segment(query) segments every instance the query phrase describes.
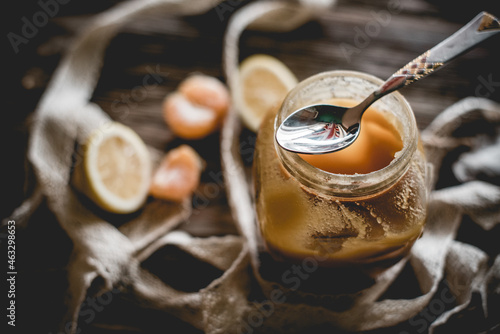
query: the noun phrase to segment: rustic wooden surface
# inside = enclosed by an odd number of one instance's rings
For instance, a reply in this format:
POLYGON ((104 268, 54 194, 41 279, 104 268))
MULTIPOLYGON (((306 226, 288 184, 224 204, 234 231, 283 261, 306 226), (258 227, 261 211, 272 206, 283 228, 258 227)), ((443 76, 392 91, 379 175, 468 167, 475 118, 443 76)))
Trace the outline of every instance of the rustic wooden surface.
MULTIPOLYGON (((487 9, 498 16, 500 12, 494 1, 477 1, 460 3, 444 0, 401 0, 395 1, 339 0, 335 8, 293 32, 279 33, 248 31, 243 34, 240 45, 241 59, 256 53, 270 54, 280 59, 301 79, 325 70, 342 69, 362 71, 385 78, 407 62, 447 37, 482 9, 487 9), (374 13, 387 13, 392 8, 393 12, 380 24, 374 13), (347 57, 345 49, 354 52, 347 57)), ((160 104, 165 95, 175 89, 181 80, 193 72, 201 72, 224 79, 221 65, 222 37, 231 13, 215 9, 202 15, 182 18, 171 16, 151 16, 122 27, 107 49, 101 75, 92 99, 115 119, 134 128, 147 144, 164 151, 183 142, 173 137, 162 120, 160 104), (143 79, 152 69, 159 72, 162 79, 150 86, 143 86, 143 79)), ((7 217, 32 190, 33 179, 25 157, 32 113, 62 55, 74 37, 95 14, 120 2, 111 0, 94 3, 74 0, 60 7, 54 17, 15 54, 7 41, 7 107, 2 114, 2 146, 4 152, 2 163, 2 217, 7 217)), ((36 215, 37 223, 18 231, 19 298, 18 323, 29 327, 35 324, 41 333, 56 332, 54 327, 63 311, 64 292, 67 285, 64 268, 71 250, 71 243, 48 210, 42 207, 36 215)), ((423 129, 445 108, 465 97, 483 95, 500 102, 500 40, 497 36, 456 60, 427 79, 402 90, 414 110, 419 128, 423 129)), ((216 176, 220 171, 217 133, 204 140, 190 142, 208 163, 194 201, 195 213, 182 228, 198 236, 237 233, 227 205, 222 182, 216 176)), ((120 313, 133 312, 134 308, 124 301, 101 313, 85 332, 92 333, 115 332, 109 323, 121 324, 120 313)), ((141 319, 123 321, 128 325, 116 333, 154 333, 158 315, 152 312, 141 314, 141 319)), ((24 17, 29 17, 41 9, 35 1, 11 11, 6 31, 20 32, 24 17)), ((252 158, 253 134, 246 129, 242 134, 242 159, 250 166, 252 158)), ((464 235, 471 233, 481 238, 493 238, 472 227, 464 235)), ((173 332, 194 331, 170 318, 170 323, 183 329, 173 332)), ((241 5, 230 4, 235 11, 249 1, 243 1, 241 5)), ((498 248, 493 248, 488 253, 498 253, 498 248)))

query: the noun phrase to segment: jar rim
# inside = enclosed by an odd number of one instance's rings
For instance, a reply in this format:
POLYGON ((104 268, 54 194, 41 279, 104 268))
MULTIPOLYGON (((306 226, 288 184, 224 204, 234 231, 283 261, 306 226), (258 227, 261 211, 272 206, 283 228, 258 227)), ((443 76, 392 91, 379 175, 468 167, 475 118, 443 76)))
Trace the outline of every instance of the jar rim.
MULTIPOLYGON (((378 101, 388 98, 396 99, 410 126, 402 126, 401 133, 404 147, 396 155, 390 164, 378 170, 363 174, 341 174, 331 173, 310 165, 296 153, 290 152, 280 147, 275 138, 274 143, 279 158, 287 171, 302 184, 329 195, 345 197, 360 197, 372 195, 390 187, 403 175, 408 168, 418 145, 418 134, 415 117, 411 107, 402 94, 396 91, 384 97, 378 101)), ((384 81, 377 77, 366 73, 348 70, 334 70, 318 73, 298 83, 286 96, 275 118, 274 130, 275 134, 278 127, 287 115, 283 111, 291 102, 295 96, 305 89, 309 89, 316 83, 326 78, 339 77, 353 77, 377 86, 382 85, 384 81)))

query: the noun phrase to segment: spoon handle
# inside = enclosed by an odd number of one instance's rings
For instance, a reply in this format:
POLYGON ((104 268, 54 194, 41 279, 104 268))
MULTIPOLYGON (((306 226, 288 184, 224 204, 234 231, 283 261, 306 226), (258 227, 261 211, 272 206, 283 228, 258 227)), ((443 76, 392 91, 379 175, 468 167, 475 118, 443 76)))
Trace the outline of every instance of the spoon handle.
POLYGON ((481 12, 465 26, 443 41, 410 62, 396 72, 388 79, 384 83, 378 90, 374 92, 374 97, 377 99, 402 87, 408 85, 421 79, 432 73, 453 59, 469 50, 479 43, 495 34, 500 32, 500 24, 499 19, 486 12, 481 12))

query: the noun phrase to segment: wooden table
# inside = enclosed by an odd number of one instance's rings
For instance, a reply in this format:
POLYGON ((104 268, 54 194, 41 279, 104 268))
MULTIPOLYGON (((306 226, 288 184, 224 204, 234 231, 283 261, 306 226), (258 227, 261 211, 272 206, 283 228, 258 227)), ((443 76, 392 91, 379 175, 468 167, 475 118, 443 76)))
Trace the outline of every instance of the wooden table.
MULTIPOLYGON (((246 31, 241 38, 240 59, 256 53, 265 53, 279 58, 301 79, 325 70, 344 69, 366 72, 384 79, 404 64, 450 35, 482 9, 487 9, 498 16, 500 12, 493 1, 477 1, 458 4, 450 1, 400 0, 387 1, 339 0, 333 9, 294 31, 285 33, 246 31), (455 13, 449 13, 449 2, 453 4, 455 13)), ((168 130, 161 117, 161 100, 190 73, 198 71, 224 79, 221 65, 222 37, 232 12, 221 12, 215 9, 201 15, 183 18, 155 15, 123 27, 107 48, 101 75, 92 99, 115 119, 133 128, 151 146, 164 151, 181 143, 168 130), (161 79, 139 95, 137 87, 143 87, 143 78, 153 70, 159 72, 161 79)), ((76 0, 60 7, 51 19, 25 44, 19 45, 17 54, 8 44, 8 82, 7 107, 3 114, 2 128, 4 156, 1 217, 7 217, 33 188, 33 176, 25 159, 32 113, 62 55, 76 35, 93 15, 119 2, 111 0, 90 4, 76 0), (25 176, 29 182, 24 186, 25 176)), ((53 331, 64 309, 63 302, 67 283, 64 270, 72 245, 49 211, 43 207, 36 215, 36 222, 18 232, 19 297, 18 323, 29 327, 35 324, 40 333, 53 331)), ((427 79, 401 91, 413 107, 419 128, 423 129, 445 108, 467 96, 482 96, 500 102, 500 52, 498 35, 456 60, 427 79)), ((201 188, 216 184, 221 190, 206 207, 198 207, 204 214, 195 214, 182 228, 198 236, 236 234, 222 184, 214 181, 209 172, 220 172, 217 133, 204 140, 189 142, 207 162, 207 169, 203 175, 201 188)), ((25 18, 29 18, 42 9, 37 2, 11 11, 7 32, 20 33, 25 18)), ((119 312, 132 312, 134 307, 124 302, 100 316, 87 330, 91 333, 115 332, 99 321, 108 316, 119 323, 119 312)), ((153 333, 157 315, 152 312, 141 314, 143 318, 133 326, 117 331, 121 333, 153 333)), ((243 160, 251 167, 251 139, 243 160)), ((196 332, 170 318, 170 324, 182 327, 184 331, 196 332)), ((473 227, 476 237, 493 239, 473 227)), ((243 0, 241 5, 230 4, 235 11, 248 2, 243 0)), ((253 134, 246 129, 242 135, 252 139, 253 134)), ((499 252, 498 246, 487 251, 494 254, 499 252)), ((492 232, 498 238, 497 229, 492 232)))

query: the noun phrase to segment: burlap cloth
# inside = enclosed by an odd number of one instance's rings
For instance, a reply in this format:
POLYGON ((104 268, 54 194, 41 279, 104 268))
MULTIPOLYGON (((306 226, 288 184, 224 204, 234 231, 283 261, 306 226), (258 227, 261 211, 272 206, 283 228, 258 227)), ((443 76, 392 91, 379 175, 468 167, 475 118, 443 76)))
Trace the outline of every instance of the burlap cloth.
MULTIPOLYGON (((191 202, 180 205, 151 201, 138 217, 118 228, 96 216, 82 204, 69 183, 76 141, 81 144, 92 130, 110 121, 106 113, 89 101, 98 77, 105 48, 120 26, 150 11, 181 15, 189 15, 204 12, 217 4, 216 0, 178 1, 141 1, 123 3, 95 17, 94 21, 76 41, 60 64, 36 111, 36 119, 31 130, 28 157, 37 177, 38 188, 32 196, 12 214, 18 222, 26 221, 44 198, 75 246, 68 267, 68 313, 61 323, 61 331, 77 332, 81 304, 89 293, 98 296, 115 289, 132 294, 135 301, 146 307, 164 311, 208 333, 299 332, 317 324, 328 325, 347 331, 363 331, 392 326, 412 318, 418 331, 427 328, 431 332, 442 325, 467 316, 471 309, 478 309, 484 319, 499 318, 500 274, 500 255, 491 260, 478 246, 455 241, 456 233, 463 216, 467 215, 484 230, 491 229, 500 222, 500 106, 486 99, 467 98, 444 110, 422 134, 429 162, 433 164, 436 178, 443 158, 456 147, 469 147, 468 153, 460 155, 453 165, 455 176, 461 181, 460 185, 434 190, 431 195, 428 220, 423 237, 418 240, 408 257, 385 272, 369 287, 355 293, 346 293, 341 308, 337 307, 339 296, 307 292, 288 286, 279 280, 263 278, 251 191, 240 157, 238 141, 240 122, 234 109, 227 115, 221 137, 222 164, 228 199, 241 236, 217 236, 197 238, 173 229, 190 215, 191 202), (188 292, 176 290, 139 265, 154 252, 167 245, 198 259, 199 263, 217 268, 222 274, 198 291, 188 292), (422 294, 412 298, 380 298, 397 279, 405 265, 411 265, 422 294), (423 310, 439 306, 435 299, 453 299, 453 306, 423 324, 415 317, 423 310), (490 123, 489 133, 481 133, 481 128, 466 126, 471 122, 483 119, 490 123), (447 280, 450 295, 436 296, 439 284, 447 280), (261 297, 251 300, 250 294, 261 297)), ((332 5, 332 1, 313 1, 293 4, 270 1, 253 3, 238 10, 231 19, 226 32, 223 64, 229 89, 235 88, 238 72, 238 44, 240 33, 248 27, 284 31, 292 29, 314 16, 316 11, 332 5)), ((202 274, 195 266, 191 272, 202 274)))

